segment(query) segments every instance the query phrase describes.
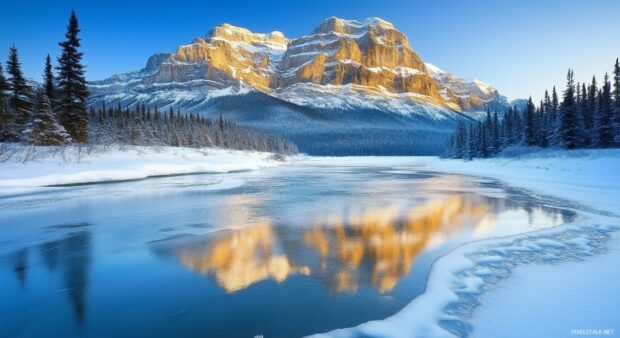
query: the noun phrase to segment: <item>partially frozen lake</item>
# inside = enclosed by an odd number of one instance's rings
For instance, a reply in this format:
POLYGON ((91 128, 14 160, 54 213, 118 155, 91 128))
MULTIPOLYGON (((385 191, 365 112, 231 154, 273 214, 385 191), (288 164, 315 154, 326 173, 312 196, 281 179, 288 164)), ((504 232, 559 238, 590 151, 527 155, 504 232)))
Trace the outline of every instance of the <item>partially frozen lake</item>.
POLYGON ((425 290, 431 264, 439 257, 466 242, 533 231, 575 221, 579 216, 574 212, 488 180, 429 172, 398 163, 391 166, 389 157, 380 165, 358 166, 294 166, 235 173, 176 176, 129 182, 15 190, 0 197, 0 334, 7 337, 132 336, 165 337, 296 337, 352 326, 394 315, 425 290))

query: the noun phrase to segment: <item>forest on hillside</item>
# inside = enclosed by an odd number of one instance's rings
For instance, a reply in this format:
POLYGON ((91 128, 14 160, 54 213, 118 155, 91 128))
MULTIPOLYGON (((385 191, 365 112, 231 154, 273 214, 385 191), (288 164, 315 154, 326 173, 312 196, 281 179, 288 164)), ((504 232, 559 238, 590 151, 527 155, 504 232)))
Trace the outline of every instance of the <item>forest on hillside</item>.
POLYGON ((82 41, 78 36, 80 30, 75 12, 71 12, 64 41, 60 42, 61 54, 57 60, 57 65, 53 67, 50 56, 46 56, 42 85, 27 80, 22 71, 17 48, 13 45, 10 49, 6 66, 7 78, 0 63, 0 142, 44 146, 61 146, 70 144, 85 145, 159 145, 183 147, 216 147, 230 149, 274 152, 282 154, 292 154, 298 151, 296 145, 283 138, 240 126, 219 116, 217 121, 189 112, 175 111, 171 105, 168 112, 161 112, 158 108, 135 104, 130 107, 88 109, 86 102, 89 95, 85 75, 85 67, 81 62, 83 55, 79 50, 82 41))
POLYGON ((444 155, 445 157, 462 159, 485 158, 499 155, 509 147, 537 147, 541 148, 558 147, 566 149, 589 148, 605 148, 620 147, 620 64, 617 58, 613 70, 613 80, 606 73, 600 87, 594 75, 590 84, 575 83, 573 70, 567 72, 566 87, 560 100, 554 86, 551 92, 545 91, 544 97, 537 106, 530 97, 522 111, 513 106, 503 114, 488 111, 485 119, 473 122, 461 122, 448 141, 444 155))

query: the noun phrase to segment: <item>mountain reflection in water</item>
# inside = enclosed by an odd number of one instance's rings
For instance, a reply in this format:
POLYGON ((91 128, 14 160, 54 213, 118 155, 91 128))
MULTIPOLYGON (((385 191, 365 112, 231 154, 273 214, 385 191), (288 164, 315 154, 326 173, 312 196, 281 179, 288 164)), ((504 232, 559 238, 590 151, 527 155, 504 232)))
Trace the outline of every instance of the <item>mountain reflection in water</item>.
POLYGON ((241 290, 261 281, 270 279, 279 283, 296 274, 306 275, 325 281, 331 290, 337 292, 356 292, 361 285, 370 285, 382 293, 392 290, 401 278, 409 272, 416 257, 426 249, 438 246, 454 236, 468 230, 474 235, 490 229, 494 225, 495 217, 486 199, 467 198, 459 195, 410 207, 389 206, 356 212, 349 212, 344 216, 334 215, 318 217, 310 227, 274 226, 268 219, 247 228, 230 231, 204 239, 161 241, 153 246, 157 254, 178 259, 182 265, 198 273, 212 275, 220 287, 230 293, 241 290))

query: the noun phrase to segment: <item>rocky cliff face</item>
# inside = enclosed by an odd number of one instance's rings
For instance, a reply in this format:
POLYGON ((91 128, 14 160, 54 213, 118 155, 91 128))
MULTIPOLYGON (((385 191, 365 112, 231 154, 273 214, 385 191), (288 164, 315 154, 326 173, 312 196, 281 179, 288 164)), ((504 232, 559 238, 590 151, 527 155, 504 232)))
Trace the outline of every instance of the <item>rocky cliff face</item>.
POLYGON ((492 104, 503 104, 505 100, 495 89, 478 81, 465 81, 424 62, 412 49, 406 36, 390 23, 378 18, 371 18, 361 21, 347 20, 331 17, 322 22, 310 35, 289 39, 277 31, 266 34, 254 33, 246 29, 224 24, 211 29, 204 38, 196 38, 191 44, 181 46, 173 53, 156 54, 149 59, 145 68, 136 72, 118 75, 106 80, 91 83, 91 105, 103 102, 129 104, 137 102, 161 106, 177 104, 189 109, 197 109, 205 105, 210 98, 252 90, 259 91, 297 104, 331 108, 375 108, 409 114, 418 112, 421 104, 448 111, 469 111, 482 110, 492 104))

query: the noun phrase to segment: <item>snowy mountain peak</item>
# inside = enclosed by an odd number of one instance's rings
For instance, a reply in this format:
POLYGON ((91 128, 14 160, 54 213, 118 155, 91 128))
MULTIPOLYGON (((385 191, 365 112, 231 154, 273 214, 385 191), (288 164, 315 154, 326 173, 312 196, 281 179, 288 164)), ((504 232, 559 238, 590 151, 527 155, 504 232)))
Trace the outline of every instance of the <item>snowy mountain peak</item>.
POLYGON ((281 31, 275 31, 266 34, 262 33, 254 33, 247 29, 225 23, 215 27, 208 32, 206 36, 206 40, 211 41, 215 39, 221 39, 233 42, 242 42, 273 47, 283 49, 287 46, 288 40, 281 31))
POLYGON ((315 30, 315 34, 326 33, 355 34, 361 34, 368 31, 371 28, 383 30, 395 30, 394 24, 377 17, 373 17, 367 18, 361 21, 344 19, 333 16, 324 20, 315 30))
POLYGON ((198 37, 189 44, 179 46, 174 53, 161 53, 150 57, 145 70, 114 76, 108 79, 91 83, 91 104, 122 101, 131 104, 140 102, 162 106, 179 104, 196 109, 204 106, 213 97, 255 90, 296 104, 321 107, 337 107, 349 109, 370 108, 405 114, 418 114, 421 105, 431 106, 431 110, 458 111, 481 111, 494 104, 505 105, 505 99, 492 87, 477 80, 467 81, 427 63, 410 47, 407 36, 396 29, 392 23, 376 17, 359 20, 353 20, 331 17, 324 20, 312 34, 288 39, 282 32, 256 33, 244 28, 225 23, 212 28, 203 38, 198 37))

